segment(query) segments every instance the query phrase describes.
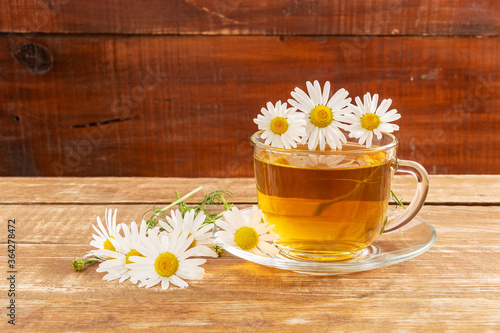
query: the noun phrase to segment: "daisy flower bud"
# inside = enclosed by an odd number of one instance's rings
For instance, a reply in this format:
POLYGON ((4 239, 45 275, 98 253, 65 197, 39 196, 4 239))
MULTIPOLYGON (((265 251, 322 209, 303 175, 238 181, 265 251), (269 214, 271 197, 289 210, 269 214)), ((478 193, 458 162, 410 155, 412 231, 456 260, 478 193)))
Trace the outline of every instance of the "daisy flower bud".
POLYGON ((217 244, 214 244, 212 247, 213 251, 217 254, 218 257, 222 256, 225 252, 225 251, 222 247, 217 244))
POLYGON ((79 258, 75 258, 72 263, 73 269, 76 271, 82 271, 84 267, 85 263, 84 263, 83 259, 79 258))

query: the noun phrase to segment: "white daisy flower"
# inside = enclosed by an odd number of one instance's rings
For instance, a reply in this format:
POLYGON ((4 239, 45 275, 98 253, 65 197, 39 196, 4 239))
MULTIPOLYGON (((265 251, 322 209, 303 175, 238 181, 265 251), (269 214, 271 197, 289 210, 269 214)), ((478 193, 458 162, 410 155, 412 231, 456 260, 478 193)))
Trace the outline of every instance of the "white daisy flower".
MULTIPOLYGON (((99 264, 96 272, 108 272, 102 279, 109 281, 119 279, 119 284, 130 277, 130 270, 124 266, 131 263, 129 259, 130 256, 143 256, 140 252, 135 249, 139 242, 141 237, 146 237, 147 234, 152 233, 157 234, 157 230, 152 229, 148 231, 146 221, 143 220, 139 229, 136 222, 132 222, 130 228, 126 225, 122 223, 122 228, 125 235, 124 237, 115 234, 114 239, 109 239, 114 245, 115 251, 104 249, 95 250, 94 253, 97 256, 109 259, 99 264)), ((130 280, 134 283, 138 282, 135 278, 130 280)))
POLYGON ((392 102, 392 99, 386 99, 381 102, 380 106, 377 107, 379 95, 375 93, 372 100, 370 93, 366 93, 364 96, 364 103, 362 103, 359 97, 355 98, 357 106, 349 105, 348 108, 352 113, 345 115, 345 121, 351 124, 345 128, 350 132, 349 137, 353 137, 359 139, 359 144, 363 144, 366 143, 366 147, 371 147, 374 132, 378 139, 382 139, 382 132, 390 133, 399 129, 399 125, 391 124, 389 122, 399 119, 401 115, 397 113, 397 109, 388 110, 392 102))
POLYGON ((260 130, 265 130, 260 136, 265 140, 265 144, 276 147, 289 149, 297 147, 297 144, 305 134, 305 130, 304 126, 306 125, 303 114, 299 113, 293 108, 287 108, 287 102, 282 104, 279 100, 274 107, 271 102, 267 102, 267 108, 261 108, 262 115, 258 115, 254 120, 260 130))
POLYGON ((97 216, 97 221, 98 229, 94 224, 92 226, 97 234, 93 234, 93 239, 90 243, 90 245, 98 249, 106 249, 111 251, 115 251, 115 247, 112 241, 116 234, 118 235, 121 227, 119 224, 117 227, 116 220, 117 210, 116 208, 113 214, 111 209, 105 209, 105 220, 106 228, 103 224, 99 216, 97 216))
POLYGON ((168 233, 178 235, 185 232, 189 236, 193 235, 194 239, 189 248, 198 248, 198 255, 212 257, 217 257, 217 254, 212 249, 213 241, 211 231, 213 228, 212 224, 202 226, 206 218, 204 212, 200 211, 196 217, 196 219, 194 210, 188 211, 183 218, 180 211, 178 209, 171 212, 171 217, 166 216, 168 224, 163 221, 159 222, 160 226, 168 233))
POLYGON ((259 254, 259 249, 266 253, 275 255, 279 252, 277 248, 268 243, 274 241, 279 236, 267 233, 275 226, 262 222, 262 211, 257 206, 253 206, 250 218, 248 220, 244 218, 241 212, 235 206, 231 210, 223 213, 224 220, 219 220, 215 222, 217 226, 225 230, 215 232, 216 241, 218 237, 225 243, 233 246, 237 246, 244 250, 259 254))
POLYGON ((126 265, 125 267, 130 269, 131 278, 140 281, 139 287, 144 287, 149 288, 160 283, 163 290, 168 289, 170 282, 182 288, 187 287, 189 284, 182 279, 198 280, 203 278, 204 270, 200 265, 207 261, 204 259, 188 259, 189 257, 197 254, 198 248, 194 248, 188 249, 194 239, 193 235, 189 236, 185 233, 168 235, 165 233, 162 235, 156 235, 153 233, 147 237, 141 236, 140 242, 135 248, 145 257, 137 256, 132 256, 128 258, 132 263, 126 265))
POLYGON ((343 121, 343 112, 345 107, 351 102, 351 98, 347 98, 348 92, 344 89, 340 89, 329 99, 330 89, 330 81, 325 82, 323 92, 318 81, 314 81, 314 86, 308 80, 307 85, 308 94, 297 87, 290 95, 295 99, 289 99, 288 102, 297 109, 306 113, 306 135, 303 137, 302 144, 308 143, 308 149, 313 150, 319 146, 320 150, 324 150, 327 142, 332 149, 340 149, 343 143, 347 142, 346 138, 339 128, 343 128, 345 126, 339 121, 343 121))

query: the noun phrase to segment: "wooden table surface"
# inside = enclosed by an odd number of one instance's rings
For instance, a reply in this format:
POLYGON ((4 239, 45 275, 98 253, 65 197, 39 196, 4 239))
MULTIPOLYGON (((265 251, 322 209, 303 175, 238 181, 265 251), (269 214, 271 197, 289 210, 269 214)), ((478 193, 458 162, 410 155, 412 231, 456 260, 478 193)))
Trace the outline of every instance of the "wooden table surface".
MULTIPOLYGON (((184 194, 200 185, 208 189, 230 189, 239 208, 256 203, 254 179, 108 178, 1 178, 0 205, 1 231, 1 309, 0 332, 13 327, 7 323, 8 290, 7 245, 7 219, 16 219, 16 328, 56 332, 65 331, 120 331, 152 329, 168 330, 172 332, 214 331, 243 332, 301 332, 359 331, 376 332, 448 332, 500 332, 500 176, 432 176, 430 191, 426 205, 419 215, 433 225, 437 232, 437 241, 429 251, 406 262, 370 271, 338 276, 311 276, 261 266, 238 258, 228 253, 203 265, 206 273, 201 281, 191 281, 188 289, 171 288, 164 292, 160 288, 144 289, 129 283, 105 282, 92 265, 80 273, 71 268, 71 260, 89 251, 93 225, 97 215, 103 217, 105 208, 118 207, 118 222, 137 220, 154 203, 163 205, 172 201, 175 189, 184 194)), ((409 177, 395 177, 394 191, 404 199, 411 199, 414 183, 409 177)), ((200 201, 201 195, 195 195, 190 202, 200 201)))

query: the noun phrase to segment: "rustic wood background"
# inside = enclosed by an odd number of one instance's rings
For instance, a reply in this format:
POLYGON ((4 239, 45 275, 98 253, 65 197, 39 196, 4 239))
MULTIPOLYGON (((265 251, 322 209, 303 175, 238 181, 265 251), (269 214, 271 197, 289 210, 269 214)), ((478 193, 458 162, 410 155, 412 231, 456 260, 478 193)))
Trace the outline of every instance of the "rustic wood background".
MULTIPOLYGON (((399 264, 368 271, 338 276, 316 276, 275 269, 249 262, 227 253, 216 259, 209 258, 203 267, 207 273, 201 281, 189 281, 189 289, 181 289, 171 286, 166 292, 157 287, 146 290, 127 281, 123 283, 102 281, 104 273, 96 273, 97 264, 77 273, 71 267, 72 258, 87 253, 97 215, 103 218, 104 208, 118 207, 117 221, 129 224, 133 220, 138 221, 146 210, 151 209, 154 201, 160 208, 173 200, 175 189, 184 195, 199 185, 205 189, 189 199, 193 204, 202 202, 202 192, 224 188, 234 193, 234 201, 241 210, 257 202, 255 183, 249 178, 204 179, 129 177, 123 178, 109 177, 89 178, 15 177, 3 178, 0 199, 0 234, 0 292, 0 332, 140 332, 211 333, 218 332, 259 333, 263 332, 296 333, 364 332, 483 333, 500 332, 500 196, 500 175, 432 175, 431 179, 432 189, 419 216, 433 225, 437 233, 437 240, 430 250, 417 257, 399 264), (16 218, 16 325, 14 330, 7 322, 6 311, 10 283, 7 279, 7 226, 9 218, 16 218)), ((396 177, 394 190, 401 198, 410 199, 414 191, 413 176, 396 177)))
POLYGON ((0 176, 131 176, 244 177, 253 175, 248 137, 257 129, 252 120, 267 101, 286 100, 294 86, 304 87, 307 80, 330 80, 336 88, 344 87, 354 96, 377 92, 384 98, 392 98, 394 107, 401 111, 400 158, 419 160, 432 174, 500 174, 500 56, 500 1, 439 0, 390 1, 384 0, 289 0, 285 1, 223 0, 160 0, 140 1, 108 0, 19 0, 0 2, 0 176))

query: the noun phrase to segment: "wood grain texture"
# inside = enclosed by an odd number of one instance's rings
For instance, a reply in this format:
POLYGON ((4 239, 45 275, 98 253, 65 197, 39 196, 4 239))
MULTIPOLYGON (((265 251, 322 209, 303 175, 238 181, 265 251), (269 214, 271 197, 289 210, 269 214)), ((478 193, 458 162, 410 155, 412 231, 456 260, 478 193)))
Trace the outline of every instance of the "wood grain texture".
POLYGON ((20 0, 20 1, 0 3, 0 31, 5 32, 83 33, 142 34, 193 34, 286 35, 436 35, 459 36, 498 36, 500 31, 499 2, 493 1, 444 0, 438 2, 427 0, 393 0, 389 1, 379 0, 364 1, 360 0, 344 0, 332 2, 327 0, 287 0, 283 1, 221 0, 173 0, 169 1, 155 0, 139 2, 113 0, 87 0, 84 6, 73 0, 44 1, 40 0, 20 0))
MULTIPOLYGON (((434 188, 448 200, 448 204, 424 207, 420 215, 435 227, 439 238, 433 247, 421 256, 399 264, 361 273, 338 276, 311 276, 259 266, 228 254, 203 264, 206 272, 203 280, 193 281, 187 289, 172 288, 166 291, 140 289, 130 283, 105 282, 93 266, 78 274, 69 267, 73 257, 82 255, 90 249, 91 227, 96 215, 102 215, 107 205, 98 204, 106 200, 87 189, 103 187, 102 197, 121 195, 123 199, 118 215, 119 223, 137 219, 149 205, 126 203, 126 199, 136 202, 128 193, 130 189, 138 187, 142 179, 107 178, 96 179, 2 178, 2 183, 14 191, 30 193, 29 182, 40 189, 38 200, 48 202, 53 199, 43 199, 43 191, 47 198, 59 198, 73 184, 81 184, 81 198, 75 198, 76 191, 67 193, 77 204, 26 205, 22 204, 0 205, 0 228, 6 230, 6 218, 17 218, 18 307, 17 328, 27 331, 104 331, 158 329, 178 332, 263 331, 298 332, 365 331, 376 332, 399 331, 417 331, 434 332, 471 330, 482 331, 500 331, 500 292, 499 203, 488 206, 464 206, 465 199, 456 194, 459 186, 452 183, 475 184, 495 192, 499 177, 463 176, 435 177, 434 188), (55 185, 51 188, 47 185, 50 181, 55 185)), ((158 187, 168 180, 168 186, 187 192, 195 180, 181 179, 158 179, 158 187)), ((0 269, 5 272, 6 256, 0 252, 0 269)), ((0 289, 6 290, 6 279, 0 279, 0 289)), ((2 319, 0 330, 11 328, 2 319)), ((155 182, 153 178, 144 179, 145 186, 155 182)), ((206 184, 219 184, 219 180, 205 180, 206 184)), ((0 243, 5 244, 5 234, 0 232, 0 243)), ((251 180, 237 179, 242 184, 251 180)))
POLYGON ((102 36, 96 37, 46 36, 27 38, 19 36, 0 36, 0 118, 3 162, 0 166, 0 175, 38 176, 132 176, 248 177, 253 175, 248 137, 257 129, 252 120, 267 101, 286 100, 294 86, 304 87, 306 80, 332 81, 335 88, 345 87, 354 98, 368 91, 393 99, 393 105, 403 116, 399 122, 400 157, 420 161, 432 174, 494 174, 499 172, 500 157, 495 148, 500 145, 500 86, 500 59, 493 50, 500 49, 498 38, 465 38, 375 37, 361 40, 357 37, 314 37, 220 36, 214 37, 192 36, 102 36))
MULTIPOLYGON (((7 223, 4 219, 15 218, 18 223, 16 230, 18 241, 23 244, 88 244, 92 239, 93 229, 91 224, 96 224, 96 216, 104 217, 105 208, 115 208, 108 205, 95 204, 75 205, 33 205, 28 209, 23 209, 24 205, 1 205, 3 223, 7 223)), ((446 230, 454 236, 464 238, 468 236, 458 236, 469 229, 481 231, 479 237, 487 238, 486 243, 500 251, 500 247, 497 243, 500 230, 490 226, 497 226, 500 213, 499 205, 491 206, 440 206, 427 206, 423 208, 419 215, 434 226, 439 226, 442 221, 460 221, 459 225, 448 224, 446 230)), ((133 221, 139 221, 144 212, 152 207, 149 205, 128 204, 118 207, 117 222, 129 224, 133 221)), ((465 243, 461 240, 454 244, 446 244, 447 247, 463 248, 465 243)), ((0 236, 0 243, 7 244, 7 234, 3 232, 0 236)), ((243 208, 251 207, 247 203, 236 207, 243 208)), ((476 239, 472 232, 469 236, 476 239)))
MULTIPOLYGON (((0 179, 0 204, 13 204, 17 203, 30 204, 82 204, 86 203, 117 204, 141 203, 148 205, 173 202, 175 198, 175 191, 181 191, 181 195, 186 194, 200 186, 205 188, 187 201, 194 202, 200 201, 205 193, 221 189, 233 192, 232 203, 256 203, 256 187, 254 178, 160 178, 138 177, 125 178, 107 177, 98 178, 88 177, 83 178, 21 177, 5 177, 0 179)), ((453 204, 490 205, 500 204, 500 177, 495 175, 431 175, 430 180, 430 190, 426 200, 426 204, 453 204)), ((400 199, 406 203, 410 201, 414 194, 416 183, 412 176, 405 176, 395 175, 392 188, 400 199)))
MULTIPOLYGON (((312 331, 319 332, 344 331, 423 331, 427 332, 460 331, 465 328, 483 331, 499 329, 498 306, 499 273, 498 248, 485 244, 480 249, 496 251, 482 258, 498 265, 487 268, 477 258, 477 252, 467 252, 457 260, 457 256, 464 248, 448 249, 443 245, 458 241, 439 231, 441 247, 436 246, 423 255, 403 263, 366 272, 335 277, 310 276, 259 266, 228 254, 216 259, 211 259, 203 266, 207 272, 203 280, 191 282, 188 289, 171 288, 167 291, 139 288, 127 281, 123 283, 102 281, 103 274, 95 272, 95 266, 77 274, 70 266, 74 255, 84 252, 88 247, 81 245, 25 245, 18 248, 23 257, 19 259, 19 304, 18 327, 28 330, 86 331, 109 330, 170 329, 176 332, 199 331, 273 331, 278 329, 282 332, 312 331)), ((464 245, 472 245, 478 238, 460 238, 464 245)), ((0 321, 0 329, 7 328, 5 321, 0 321)))

